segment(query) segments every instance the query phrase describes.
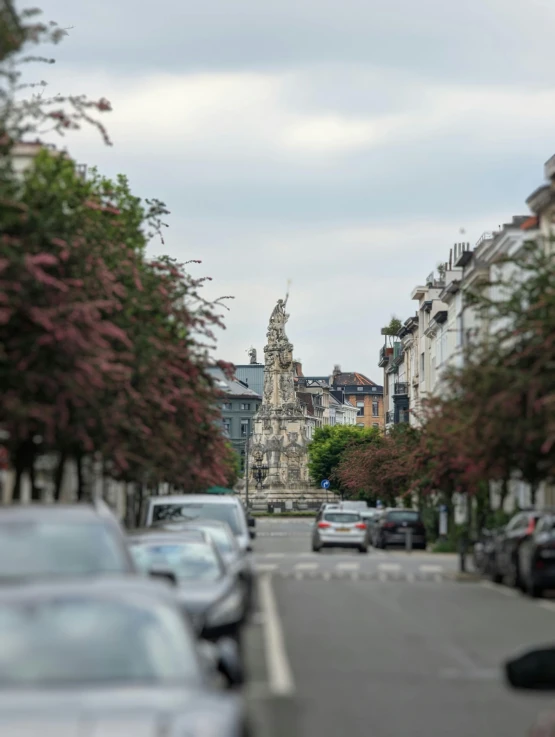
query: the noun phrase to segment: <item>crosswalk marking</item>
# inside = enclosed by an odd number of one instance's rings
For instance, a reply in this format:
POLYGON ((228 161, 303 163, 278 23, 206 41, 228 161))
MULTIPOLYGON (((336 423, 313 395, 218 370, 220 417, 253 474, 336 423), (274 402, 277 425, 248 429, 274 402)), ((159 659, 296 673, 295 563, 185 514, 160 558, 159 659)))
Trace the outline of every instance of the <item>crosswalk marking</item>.
POLYGON ((266 552, 265 557, 270 558, 283 558, 285 557, 285 553, 267 553, 266 552))
POLYGON ((401 565, 397 563, 379 563, 378 565, 378 569, 383 572, 387 571, 392 572, 397 572, 401 570, 401 565))
POLYGON ((413 583, 415 580, 415 576, 413 572, 410 572, 406 574, 406 580, 411 583, 413 583))
POLYGON ((269 572, 277 570, 278 566, 278 564, 256 564, 255 568, 259 572, 269 572))
POLYGON ((443 567, 439 565, 432 565, 424 564, 419 566, 419 570, 424 573, 440 573, 443 571, 443 567))
POLYGON ((358 570, 360 566, 361 565, 357 562, 341 562, 343 563, 339 563, 335 566, 337 570, 358 570))
POLYGON ((312 570, 317 569, 319 564, 317 563, 298 563, 294 566, 297 571, 306 570, 312 570))

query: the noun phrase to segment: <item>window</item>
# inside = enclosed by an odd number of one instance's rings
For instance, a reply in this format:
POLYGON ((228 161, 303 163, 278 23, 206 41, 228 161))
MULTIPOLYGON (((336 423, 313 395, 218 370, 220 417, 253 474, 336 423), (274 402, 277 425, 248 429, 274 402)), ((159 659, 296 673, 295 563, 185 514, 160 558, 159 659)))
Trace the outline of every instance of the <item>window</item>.
POLYGON ((421 353, 420 362, 420 377, 421 381, 423 381, 425 376, 425 353, 423 352, 421 353))
POLYGON ((228 418, 224 418, 223 421, 223 430, 225 435, 229 436, 231 432, 231 420, 228 418))
POLYGON ((373 401, 372 404, 372 415, 375 417, 379 416, 379 404, 377 401, 373 401))
POLYGON ((241 437, 248 437, 250 433, 249 431, 250 429, 250 420, 248 419, 242 419, 241 422, 241 437))
POLYGON ((251 407, 251 404, 249 403, 242 403, 241 406, 241 410, 246 411, 250 411, 251 407))
POLYGON ((364 422, 358 422, 355 424, 359 427, 364 427, 364 422))
POLYGON ((364 416, 364 402, 362 401, 363 402, 358 402, 356 403, 357 409, 357 416, 364 416))
POLYGON ((232 409, 232 403, 230 402, 226 402, 222 404, 222 410, 227 411, 231 411, 232 409))
POLYGON ((359 386, 357 387, 357 391, 358 391, 362 392, 364 388, 365 387, 359 386))
POLYGON ((376 392, 377 391, 377 387, 373 386, 371 390, 372 392, 376 392))
POLYGON ((373 423, 372 426, 374 428, 379 428, 379 424, 377 423, 373 423))

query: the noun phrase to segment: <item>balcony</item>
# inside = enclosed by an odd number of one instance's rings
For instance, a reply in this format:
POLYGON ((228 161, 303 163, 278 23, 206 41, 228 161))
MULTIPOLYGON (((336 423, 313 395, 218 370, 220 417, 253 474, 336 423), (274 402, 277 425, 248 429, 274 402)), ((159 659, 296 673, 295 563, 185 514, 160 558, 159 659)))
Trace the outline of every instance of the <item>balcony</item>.
POLYGON ((393 394, 399 396, 408 395, 408 383, 404 382, 396 382, 394 385, 394 390, 393 394))
POLYGON ((378 363, 379 367, 386 367, 393 356, 393 347, 383 346, 380 350, 379 357, 379 361, 378 363))

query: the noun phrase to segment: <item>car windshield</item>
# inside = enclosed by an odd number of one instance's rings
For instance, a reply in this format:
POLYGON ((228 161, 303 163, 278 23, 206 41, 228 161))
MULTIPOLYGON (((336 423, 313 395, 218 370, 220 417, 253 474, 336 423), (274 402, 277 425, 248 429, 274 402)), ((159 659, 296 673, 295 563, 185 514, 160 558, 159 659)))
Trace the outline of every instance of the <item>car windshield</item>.
POLYGON ((223 573, 220 561, 213 547, 203 542, 143 542, 135 542, 131 541, 130 550, 137 567, 145 574, 154 569, 170 569, 180 581, 191 580, 214 581, 219 579, 223 573))
POLYGON ((129 565, 115 536, 105 524, 96 522, 86 523, 60 523, 36 521, 8 521, 0 523, 0 579, 32 576, 65 575, 70 576, 109 572, 127 572, 129 565))
POLYGON ((199 503, 181 503, 154 504, 153 509, 153 522, 168 521, 174 522, 193 521, 201 519, 211 519, 227 523, 236 535, 241 533, 239 517, 239 510, 235 504, 199 503))
POLYGON ((224 528, 220 527, 213 527, 209 525, 204 526, 200 523, 195 526, 207 533, 211 538, 221 554, 228 554, 237 551, 237 545, 232 534, 224 528))
POLYGON ((337 512, 331 512, 325 514, 324 519, 329 522, 338 523, 353 524, 359 521, 361 517, 357 514, 337 512))
POLYGON ((0 605, 0 688, 51 687, 73 685, 127 683, 163 683, 200 680, 193 636, 189 635, 178 612, 165 604, 149 600, 148 604, 81 596, 54 596, 46 601, 27 601, 0 605))
POLYGON ((417 522, 419 519, 419 513, 415 511, 409 511, 401 510, 387 513, 387 520, 394 522, 417 522))

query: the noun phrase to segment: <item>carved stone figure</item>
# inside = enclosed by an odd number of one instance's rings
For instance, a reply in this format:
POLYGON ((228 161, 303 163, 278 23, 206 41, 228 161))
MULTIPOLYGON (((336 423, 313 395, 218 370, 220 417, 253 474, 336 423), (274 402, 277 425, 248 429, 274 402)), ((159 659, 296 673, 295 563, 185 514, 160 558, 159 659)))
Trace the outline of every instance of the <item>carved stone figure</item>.
POLYGON ((250 467, 260 463, 258 450, 263 449, 264 463, 268 465, 268 473, 263 484, 263 495, 274 500, 309 493, 307 462, 307 447, 308 443, 307 420, 297 399, 295 391, 293 361, 293 347, 286 336, 285 327, 289 317, 286 311, 287 299, 279 299, 270 316, 267 333, 267 343, 264 349, 265 362, 264 373, 263 403, 254 418, 253 429, 253 440, 250 453, 250 467))

